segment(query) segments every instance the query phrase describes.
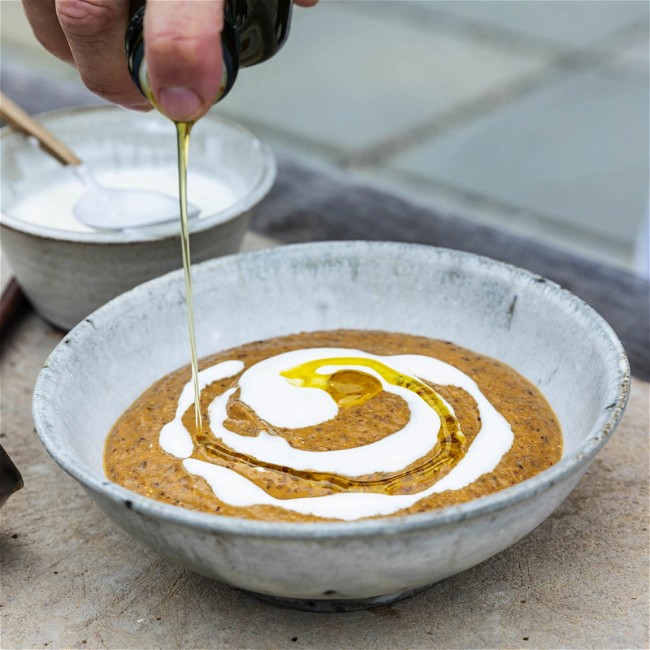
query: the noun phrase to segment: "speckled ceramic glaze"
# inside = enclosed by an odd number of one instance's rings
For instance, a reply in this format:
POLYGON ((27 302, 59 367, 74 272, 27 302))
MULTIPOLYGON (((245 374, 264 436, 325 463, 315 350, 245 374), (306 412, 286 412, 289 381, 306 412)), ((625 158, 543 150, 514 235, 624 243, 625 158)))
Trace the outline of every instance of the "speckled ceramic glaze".
MULTIPOLYGON (((182 254, 178 236, 136 232, 72 232, 31 224, 11 216, 12 204, 40 189, 70 179, 70 172, 7 126, 1 133, 2 248, 20 285, 34 307, 45 319, 67 330, 110 299, 147 280, 182 266, 182 254)), ((192 260, 198 262, 237 251, 247 227, 251 209, 266 195, 275 178, 276 167, 271 151, 243 127, 209 114, 193 132, 190 155, 190 167, 215 178, 227 180, 237 198, 230 208, 201 217, 191 228, 192 260)), ((38 119, 65 142, 96 172, 127 167, 169 166, 176 162, 176 138, 173 124, 158 113, 139 114, 111 106, 56 111, 38 119)), ((172 186, 169 191, 173 195, 178 189, 172 186)))
POLYGON ((541 388, 555 410, 565 432, 564 460, 541 474, 506 490, 472 502, 419 515, 357 522, 292 524, 250 521, 209 515, 155 502, 107 481, 102 470, 103 439, 118 416, 152 382, 189 361, 182 275, 176 272, 143 285, 112 301, 76 327, 54 351, 38 379, 34 399, 34 416, 38 433, 53 458, 85 487, 103 511, 141 542, 195 571, 285 604, 313 610, 348 609, 389 602, 479 563, 517 541, 550 515, 577 483, 589 463, 611 435, 622 414, 628 396, 629 370, 623 349, 609 326, 590 307, 557 285, 522 270, 470 254, 423 246, 385 243, 347 242, 300 245, 212 260, 194 268, 197 335, 200 356, 253 340, 297 332, 333 328, 381 329, 446 339, 506 362, 541 388))

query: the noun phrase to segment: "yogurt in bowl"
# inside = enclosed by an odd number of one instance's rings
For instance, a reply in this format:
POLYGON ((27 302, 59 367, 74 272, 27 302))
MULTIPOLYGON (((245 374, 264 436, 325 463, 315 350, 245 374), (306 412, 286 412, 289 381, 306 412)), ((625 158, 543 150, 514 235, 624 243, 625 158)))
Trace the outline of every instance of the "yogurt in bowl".
MULTIPOLYGON (((97 233, 103 231, 85 225, 75 217, 74 206, 87 188, 79 177, 66 167, 67 174, 56 178, 53 183, 24 197, 8 207, 7 211, 10 216, 25 223, 50 229, 81 233, 97 233)), ((175 198, 177 203, 178 170, 175 164, 165 166, 137 167, 122 167, 115 169, 107 169, 93 176, 102 188, 124 190, 142 190, 155 192, 175 198)), ((192 169, 188 175, 188 191, 192 197, 194 206, 199 210, 198 219, 227 211, 238 201, 240 192, 232 182, 222 178, 192 169)), ((120 228, 129 236, 136 238, 181 233, 178 216, 173 222, 133 228, 120 228)))
MULTIPOLYGON (((116 231, 92 231, 75 220, 71 209, 84 187, 72 173, 27 141, 24 136, 6 126, 0 136, 2 175, 1 179, 2 211, 0 221, 3 251, 21 287, 37 311, 50 322, 67 330, 103 303, 138 284, 182 265, 181 247, 177 234, 181 228, 175 223, 116 231)), ((266 195, 275 180, 276 166, 270 149, 244 128, 210 113, 195 126, 190 153, 189 201, 202 209, 198 217, 191 222, 190 235, 193 261, 201 261, 238 250, 254 206, 266 195)), ((158 113, 139 114, 110 106, 55 111, 39 119, 63 141, 67 143, 107 186, 160 190, 177 196, 176 141, 174 125, 158 113)))

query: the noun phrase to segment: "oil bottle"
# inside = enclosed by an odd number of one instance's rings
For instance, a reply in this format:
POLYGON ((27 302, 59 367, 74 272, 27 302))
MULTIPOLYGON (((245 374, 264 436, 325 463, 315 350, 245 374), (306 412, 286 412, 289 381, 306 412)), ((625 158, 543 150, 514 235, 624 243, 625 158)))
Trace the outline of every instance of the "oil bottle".
MULTIPOLYGON (((282 46, 288 37, 293 0, 227 0, 224 9, 224 26, 221 34, 222 56, 223 60, 221 84, 215 103, 221 100, 231 89, 236 79, 239 68, 251 66, 271 58, 282 46)), ((129 71, 133 80, 141 93, 151 101, 153 100, 148 78, 146 61, 144 55, 143 23, 146 4, 143 3, 130 20, 125 39, 125 48, 129 71)))

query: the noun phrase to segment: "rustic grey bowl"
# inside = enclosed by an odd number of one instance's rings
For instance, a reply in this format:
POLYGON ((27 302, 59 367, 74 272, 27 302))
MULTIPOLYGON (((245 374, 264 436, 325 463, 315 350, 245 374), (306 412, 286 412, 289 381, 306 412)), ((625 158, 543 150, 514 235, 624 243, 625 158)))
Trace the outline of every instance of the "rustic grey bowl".
POLYGON ((585 303, 556 285, 520 269, 470 254, 418 245, 361 242, 323 243, 288 247, 212 260, 194 268, 196 316, 199 353, 204 355, 253 340, 296 332, 333 328, 383 329, 446 339, 507 362, 541 388, 555 410, 564 429, 565 449, 562 461, 532 479, 482 499, 420 515, 345 523, 267 523, 215 516, 155 502, 109 482, 102 472, 102 445, 109 428, 128 405, 156 379, 189 361, 182 276, 177 271, 145 284, 115 299, 74 328, 52 354, 37 381, 34 398, 34 417, 41 440, 55 460, 84 486, 102 510, 133 536, 155 550, 197 572, 285 604, 313 610, 344 610, 390 602, 485 560, 520 539, 551 514, 574 487, 593 458, 611 435, 626 405, 630 378, 626 355, 609 325, 585 303))
MULTIPOLYGON (((7 126, 0 134, 2 215, 1 220, 2 248, 20 285, 34 307, 45 319, 67 330, 110 299, 147 280, 182 266, 182 258, 178 234, 169 234, 168 226, 154 231, 75 232, 29 223, 12 215, 12 206, 41 188, 59 184, 71 178, 72 173, 7 126)), ((192 260, 196 262, 237 251, 248 225, 250 211, 266 195, 275 180, 276 166, 271 150, 243 127, 209 113, 193 130, 190 152, 190 169, 218 179, 226 179, 234 194, 233 201, 227 208, 201 215, 191 228, 192 260)), ((168 167, 176 164, 176 138, 173 123, 157 113, 140 114, 113 106, 101 106, 63 110, 40 116, 39 120, 75 151, 96 173, 128 167, 168 167)), ((177 190, 175 184, 168 191, 174 195, 177 190)))

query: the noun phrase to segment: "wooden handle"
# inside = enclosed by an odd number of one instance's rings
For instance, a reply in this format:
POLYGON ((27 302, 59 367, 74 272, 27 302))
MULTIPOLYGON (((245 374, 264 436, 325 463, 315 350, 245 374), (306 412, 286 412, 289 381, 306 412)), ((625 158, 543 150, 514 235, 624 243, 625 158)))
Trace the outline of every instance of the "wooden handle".
POLYGON ((77 166, 81 164, 81 160, 63 143, 53 134, 29 115, 4 94, 0 92, 0 117, 16 129, 27 135, 36 138, 42 148, 61 163, 65 165, 77 166))

